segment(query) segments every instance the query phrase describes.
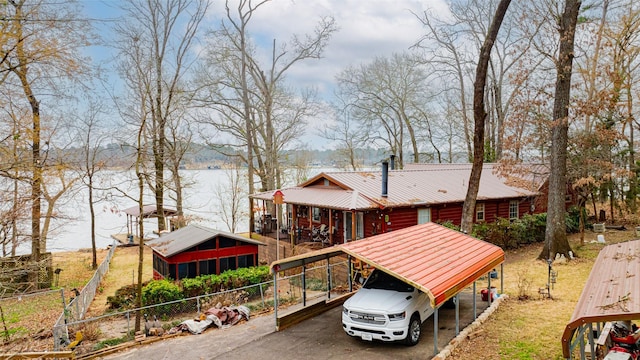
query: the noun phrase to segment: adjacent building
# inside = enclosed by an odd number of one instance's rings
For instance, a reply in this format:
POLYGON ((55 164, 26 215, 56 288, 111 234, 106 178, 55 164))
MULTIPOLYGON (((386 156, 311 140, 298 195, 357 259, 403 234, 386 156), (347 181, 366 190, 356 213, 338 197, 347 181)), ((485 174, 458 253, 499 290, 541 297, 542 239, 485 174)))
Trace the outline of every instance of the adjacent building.
POLYGON ((145 242, 153 251, 153 278, 178 280, 186 278, 192 278, 200 275, 219 274, 227 270, 232 270, 243 267, 258 266, 258 247, 265 244, 258 241, 231 233, 212 229, 198 225, 189 225, 145 242))

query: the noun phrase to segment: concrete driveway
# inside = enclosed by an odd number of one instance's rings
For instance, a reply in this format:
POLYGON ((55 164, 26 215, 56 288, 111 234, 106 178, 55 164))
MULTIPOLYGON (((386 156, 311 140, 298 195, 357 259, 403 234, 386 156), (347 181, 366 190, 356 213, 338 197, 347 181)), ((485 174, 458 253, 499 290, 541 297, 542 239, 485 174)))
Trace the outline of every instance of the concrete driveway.
MULTIPOLYGON (((104 358, 113 359, 240 359, 282 360, 307 359, 366 359, 370 360, 395 359, 430 359, 434 354, 433 329, 433 316, 423 323, 420 343, 412 348, 401 344, 363 341, 349 337, 341 328, 341 307, 337 307, 322 314, 280 332, 274 332, 275 321, 272 315, 253 317, 247 322, 225 329, 208 329, 203 334, 182 336, 135 348, 124 353, 114 354, 104 358)), ((455 309, 441 308, 439 314, 438 350, 442 350, 455 336, 455 309)), ((460 312, 460 330, 473 321, 473 312, 471 291, 466 290, 461 293, 460 312)), ((477 316, 489 305, 477 297, 477 316)))

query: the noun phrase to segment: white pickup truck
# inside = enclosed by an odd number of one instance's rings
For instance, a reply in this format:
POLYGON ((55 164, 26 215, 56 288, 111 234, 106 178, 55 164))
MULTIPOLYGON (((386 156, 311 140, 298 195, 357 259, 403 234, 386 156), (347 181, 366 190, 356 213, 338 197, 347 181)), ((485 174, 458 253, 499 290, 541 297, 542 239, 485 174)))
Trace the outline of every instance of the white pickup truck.
POLYGON ((421 331, 421 325, 434 311, 430 304, 427 294, 400 280, 380 270, 374 270, 367 279, 362 287, 350 298, 343 304, 342 321, 343 329, 348 335, 370 341, 374 340, 389 341, 402 341, 406 344, 412 346, 418 343, 421 331))

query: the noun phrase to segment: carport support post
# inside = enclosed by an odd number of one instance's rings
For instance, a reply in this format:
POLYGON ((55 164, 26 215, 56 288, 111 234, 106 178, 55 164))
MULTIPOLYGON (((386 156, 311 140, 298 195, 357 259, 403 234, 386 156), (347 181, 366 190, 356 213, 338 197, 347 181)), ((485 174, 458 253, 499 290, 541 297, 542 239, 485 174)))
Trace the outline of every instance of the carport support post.
POLYGON ((473 315, 474 321, 477 317, 477 311, 476 296, 476 292, 477 290, 476 285, 476 281, 474 281, 473 284, 473 294, 472 298, 473 306, 473 315))
POLYGON ((460 331, 459 328, 459 294, 456 294, 454 298, 455 304, 455 322, 456 322, 455 326, 455 330, 456 336, 458 335, 460 331))
POLYGON ((433 337, 434 339, 434 356, 438 354, 438 319, 439 307, 436 307, 433 315, 434 319, 433 337))
POLYGON ((330 258, 327 258, 327 299, 330 299, 331 289, 331 273, 330 258))
POLYGON ((504 280, 503 282, 504 276, 504 263, 501 263, 500 267, 500 280, 501 284, 500 289, 500 294, 503 294, 504 292, 504 280))
POLYGON ((353 267, 351 254, 347 256, 348 262, 348 286, 349 292, 352 292, 353 290, 352 276, 353 272, 353 267))
POLYGON ((487 296, 489 305, 490 306, 492 302, 491 285, 491 274, 489 273, 487 274, 488 282, 488 292, 487 296))
POLYGON ((589 340, 591 354, 596 354, 595 343, 593 333, 593 323, 588 323, 588 342, 589 340))
POLYGON ((306 306, 306 264, 303 264, 302 269, 302 282, 303 300, 303 306, 306 306))

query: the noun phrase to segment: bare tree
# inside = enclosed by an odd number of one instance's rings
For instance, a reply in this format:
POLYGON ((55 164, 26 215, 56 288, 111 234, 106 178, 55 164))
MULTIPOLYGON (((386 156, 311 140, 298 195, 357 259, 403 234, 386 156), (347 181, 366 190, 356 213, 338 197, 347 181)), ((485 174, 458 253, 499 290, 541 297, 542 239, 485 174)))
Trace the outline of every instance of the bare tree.
POLYGON ((558 28, 560 45, 556 65, 557 75, 553 113, 552 140, 548 200, 547 221, 544 246, 539 256, 540 259, 552 259, 557 254, 563 254, 568 257, 571 249, 567 238, 565 220, 565 200, 567 181, 567 150, 569 119, 569 111, 572 69, 574 54, 574 42, 577 23, 581 4, 581 0, 565 0, 564 9, 559 19, 558 28))
POLYGON ((473 62, 469 54, 465 53, 458 44, 458 40, 461 36, 460 31, 454 27, 448 27, 437 21, 427 11, 420 15, 415 14, 428 32, 416 43, 416 47, 426 50, 425 54, 430 54, 424 61, 434 67, 435 71, 441 74, 445 87, 444 96, 459 99, 456 104, 457 113, 463 124, 462 133, 464 140, 464 145, 469 161, 472 160, 473 133, 471 123, 469 100, 467 93, 468 84, 471 82, 470 75, 473 62))
MULTIPOLYGON (((149 1, 139 0, 126 3, 124 7, 126 14, 126 20, 116 25, 116 31, 122 39, 126 38, 133 41, 120 41, 117 46, 122 56, 129 56, 132 51, 123 46, 138 46, 140 57, 136 61, 142 61, 149 71, 139 72, 134 69, 121 69, 146 78, 140 80, 144 85, 144 96, 150 117, 147 122, 148 129, 144 134, 150 136, 152 160, 150 166, 153 170, 146 179, 148 186, 153 190, 158 216, 158 231, 165 231, 166 221, 164 215, 166 183, 165 177, 165 167, 168 161, 167 150, 178 150, 175 146, 169 147, 168 130, 178 108, 182 109, 190 91, 187 86, 185 76, 193 61, 192 56, 199 27, 205 15, 209 5, 208 1, 200 0, 149 1)), ((174 126, 173 131, 180 128, 174 126)))
POLYGON ((485 88, 487 77, 487 70, 491 51, 504 17, 510 4, 510 0, 501 0, 496 10, 480 53, 474 85, 474 141, 473 164, 469 180, 468 190, 466 195, 462 213, 461 230, 466 233, 471 233, 475 213, 477 194, 479 189, 480 181, 484 160, 484 149, 485 123, 487 115, 484 102, 485 96, 485 88))
POLYGON ((96 225, 96 220, 95 205, 103 199, 95 193, 100 189, 97 182, 100 172, 104 170, 106 166, 102 156, 103 146, 108 139, 106 130, 101 125, 103 118, 100 117, 104 112, 103 105, 97 101, 89 101, 89 106, 83 115, 77 121, 77 131, 76 135, 81 148, 80 158, 77 163, 78 168, 81 175, 81 179, 88 192, 88 199, 91 229, 92 268, 97 270, 96 225))
POLYGON ((181 112, 177 112, 168 124, 167 159, 167 165, 171 174, 171 183, 168 187, 169 193, 169 197, 176 203, 177 221, 175 225, 179 228, 187 225, 187 220, 184 214, 184 189, 193 184, 192 180, 188 179, 180 172, 184 167, 183 160, 192 147, 192 139, 193 135, 190 122, 185 119, 189 116, 181 112))
POLYGON ((28 136, 31 150, 29 173, 31 219, 31 249, 33 262, 39 262, 45 239, 41 232, 43 185, 46 169, 46 148, 52 144, 42 143, 42 132, 54 128, 46 122, 49 118, 42 115, 43 103, 57 101, 67 96, 69 90, 61 85, 81 79, 87 72, 87 62, 80 55, 79 49, 88 42, 87 22, 80 19, 77 8, 72 1, 62 1, 54 3, 43 1, 12 0, 7 2, 3 7, 5 18, 2 25, 7 32, 3 32, 2 41, 4 46, 0 58, 0 72, 2 79, 3 92, 15 94, 21 93, 23 97, 19 107, 28 109, 30 122, 29 129, 19 129, 28 136))
MULTIPOLYGON (((344 165, 347 168, 356 171, 360 169, 362 164, 360 160, 357 156, 358 149, 364 147, 368 138, 368 132, 363 130, 358 126, 358 122, 353 119, 349 110, 350 105, 342 103, 339 106, 336 102, 333 106, 335 116, 332 122, 326 123, 320 134, 323 138, 336 142, 336 151, 340 159, 346 159, 342 165, 339 161, 340 166, 344 165)), ((341 102, 342 100, 339 96, 337 102, 341 102)))
MULTIPOLYGON (((240 0, 234 13, 226 1, 226 17, 218 30, 212 32, 207 61, 207 95, 202 97, 203 103, 217 112, 203 121, 214 127, 217 131, 232 135, 231 142, 209 144, 220 150, 229 146, 235 151, 224 155, 239 157, 248 165, 249 191, 254 192, 254 175, 259 175, 263 192, 281 186, 282 174, 280 158, 283 150, 304 133, 305 120, 316 113, 314 93, 310 91, 294 92, 285 85, 285 75, 296 63, 309 59, 316 59, 320 57, 331 35, 336 29, 334 20, 329 17, 321 18, 313 34, 301 38, 295 34, 288 44, 284 43, 278 46, 275 38, 271 46, 268 63, 263 67, 255 46, 251 41, 248 28, 252 15, 268 2, 263 0, 256 4, 246 0, 240 0)), ((250 231, 254 230, 253 212, 250 212, 250 231)))
POLYGON ((226 183, 219 183, 214 192, 218 200, 218 213, 230 232, 235 232, 241 219, 247 215, 246 208, 241 204, 246 203, 247 195, 247 190, 245 174, 239 163, 229 165, 224 170, 226 178, 226 183))
MULTIPOLYGON (((418 143, 421 138, 431 139, 432 133, 426 132, 420 134, 420 128, 430 129, 427 105, 432 94, 428 86, 428 76, 418 59, 407 53, 392 54, 389 58, 381 57, 374 59, 371 63, 348 67, 337 76, 340 100, 348 105, 345 109, 349 111, 349 117, 358 121, 361 131, 368 134, 369 139, 384 143, 392 153, 398 156, 398 168, 402 168, 405 161, 405 147, 411 149, 411 162, 418 162, 421 151, 418 143)), ((433 141, 430 145, 435 146, 433 141)))

